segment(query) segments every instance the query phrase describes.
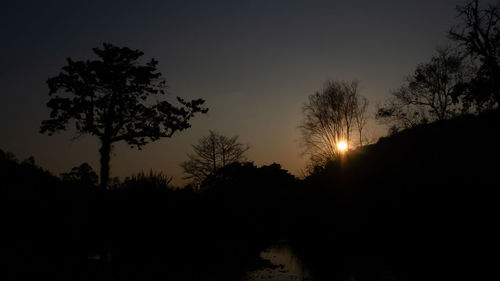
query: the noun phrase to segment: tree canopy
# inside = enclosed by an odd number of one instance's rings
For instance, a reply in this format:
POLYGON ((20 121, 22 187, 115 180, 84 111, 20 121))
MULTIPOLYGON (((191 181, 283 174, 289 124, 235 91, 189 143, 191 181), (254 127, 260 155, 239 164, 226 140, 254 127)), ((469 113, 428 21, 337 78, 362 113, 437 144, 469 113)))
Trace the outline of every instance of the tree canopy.
MULTIPOLYGON (((342 152, 339 149, 338 142, 344 142, 351 146, 353 130, 358 126, 358 133, 362 134, 362 130, 366 123, 366 118, 367 100, 362 98, 358 91, 358 83, 355 81, 348 82, 344 81, 328 81, 322 90, 315 93, 309 96, 308 101, 303 107, 303 113, 304 119, 300 126, 305 153, 309 155, 313 165, 321 165, 340 156, 342 152)), ((360 134, 359 139, 363 140, 360 134)))
POLYGON ((61 179, 66 182, 79 184, 89 186, 95 186, 98 181, 98 176, 89 164, 85 162, 78 166, 72 168, 70 172, 66 173, 61 173, 61 179))
POLYGON ((475 66, 476 68, 475 74, 469 85, 469 91, 467 96, 468 102, 472 103, 478 111, 495 107, 500 105, 500 4, 497 0, 494 4, 485 4, 484 1, 476 0, 467 0, 465 4, 457 7, 458 17, 460 22, 449 31, 449 38, 457 43, 475 66))
POLYGON ((199 139, 197 144, 193 145, 193 154, 188 154, 188 160, 180 164, 186 175, 186 179, 191 179, 195 184, 199 184, 204 180, 211 175, 215 176, 220 169, 230 164, 245 160, 244 154, 249 148, 249 146, 243 144, 238 141, 238 136, 228 137, 225 136, 213 131, 209 131, 209 135, 199 139))
POLYGON ((144 64, 139 61, 144 52, 126 47, 120 47, 104 43, 102 49, 96 48, 92 49, 98 59, 93 60, 77 61, 67 58, 67 64, 58 75, 47 80, 51 98, 47 105, 51 110, 50 118, 42 122, 40 132, 51 135, 57 131, 66 130, 72 120, 78 134, 90 134, 98 137, 101 142, 101 186, 106 187, 109 176, 109 165, 111 148, 113 143, 123 141, 132 147, 140 148, 150 142, 166 137, 170 137, 176 132, 181 131, 190 127, 189 121, 197 113, 205 113, 209 110, 203 107, 204 99, 195 99, 188 102, 177 96, 177 101, 181 106, 176 106, 165 100, 158 101, 158 97, 165 95, 166 82, 158 68, 158 61, 152 59, 144 64))
POLYGON ((469 80, 467 71, 460 54, 452 52, 450 49, 441 49, 432 57, 429 62, 418 65, 412 75, 408 77, 406 83, 400 88, 392 93, 392 98, 387 101, 385 105, 379 108, 377 114, 378 119, 389 123, 397 129, 412 127, 419 124, 448 119, 460 114, 469 108, 463 104, 463 96, 467 87, 466 84, 469 80))

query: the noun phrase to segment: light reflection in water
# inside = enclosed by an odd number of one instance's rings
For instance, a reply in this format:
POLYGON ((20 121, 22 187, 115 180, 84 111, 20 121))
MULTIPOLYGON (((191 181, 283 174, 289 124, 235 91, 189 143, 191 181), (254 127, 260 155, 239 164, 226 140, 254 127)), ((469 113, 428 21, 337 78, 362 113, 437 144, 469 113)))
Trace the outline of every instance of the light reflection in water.
POLYGON ((270 280, 275 281, 296 280, 299 281, 313 281, 310 275, 304 267, 298 257, 293 252, 289 245, 285 242, 281 242, 261 253, 261 257, 268 260, 273 264, 277 266, 276 268, 267 268, 261 269, 247 273, 245 281, 270 280))

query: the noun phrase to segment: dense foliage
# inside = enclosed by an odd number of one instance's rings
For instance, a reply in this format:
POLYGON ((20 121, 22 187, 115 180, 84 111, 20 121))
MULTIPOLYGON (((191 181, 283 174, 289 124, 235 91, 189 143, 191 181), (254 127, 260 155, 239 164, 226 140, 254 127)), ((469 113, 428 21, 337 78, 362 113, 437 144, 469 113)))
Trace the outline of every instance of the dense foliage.
POLYGON ((92 49, 98 58, 94 60, 78 61, 67 58, 67 64, 58 75, 47 80, 51 98, 47 104, 51 111, 49 119, 42 121, 40 132, 51 135, 58 131, 67 130, 73 121, 78 135, 88 134, 98 137, 101 143, 100 154, 100 171, 101 187, 106 188, 108 183, 111 151, 114 143, 123 141, 132 147, 140 148, 148 143, 163 138, 168 138, 177 132, 190 128, 190 120, 196 113, 207 113, 208 109, 202 107, 204 100, 196 99, 188 102, 177 96, 177 101, 181 106, 175 106, 165 100, 157 100, 165 94, 166 83, 158 67, 158 62, 154 58, 142 65, 139 59, 145 54, 141 51, 104 43, 102 49, 96 48, 92 49))

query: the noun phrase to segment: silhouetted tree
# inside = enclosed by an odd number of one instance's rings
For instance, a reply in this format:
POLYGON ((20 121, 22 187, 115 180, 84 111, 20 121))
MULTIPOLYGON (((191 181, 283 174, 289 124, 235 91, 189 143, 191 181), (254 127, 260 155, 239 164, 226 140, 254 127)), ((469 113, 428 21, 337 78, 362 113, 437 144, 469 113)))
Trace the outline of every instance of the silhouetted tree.
POLYGON ((408 128, 416 125, 433 121, 448 119, 459 114, 464 110, 462 101, 462 97, 465 90, 465 84, 468 78, 460 55, 453 53, 448 49, 440 49, 437 54, 431 58, 430 62, 419 65, 411 76, 407 78, 406 84, 396 91, 392 93, 393 97, 382 107, 378 109, 377 116, 378 119, 389 123, 399 128, 408 128))
POLYGON ((140 148, 149 142, 155 141, 163 137, 170 137, 176 132, 190 127, 189 120, 197 113, 206 113, 207 109, 202 107, 204 100, 198 99, 189 102, 177 97, 181 106, 177 107, 166 101, 159 101, 151 99, 165 94, 166 83, 161 74, 157 69, 158 61, 152 59, 143 65, 138 61, 143 52, 125 47, 117 47, 110 44, 104 44, 102 49, 96 48, 92 49, 99 58, 95 60, 75 61, 69 58, 61 73, 55 77, 48 79, 49 95, 53 96, 47 105, 51 110, 50 119, 42 121, 41 128, 41 134, 46 132, 50 135, 57 131, 65 130, 70 120, 74 120, 76 129, 79 134, 89 134, 97 136, 101 141, 100 156, 101 172, 100 170, 101 187, 106 188, 109 177, 109 169, 110 155, 113 143, 123 141, 132 147, 140 148))
POLYGON ((36 166, 34 157, 33 156, 29 156, 29 157, 23 160, 21 164, 24 165, 28 166, 32 166, 34 167, 36 166))
POLYGON ((15 162, 17 161, 15 155, 13 153, 6 151, 2 151, 4 150, 0 149, 0 160, 3 161, 11 161, 15 162))
POLYGON ((340 154, 337 144, 341 141, 345 141, 350 144, 353 129, 357 126, 361 134, 366 120, 364 116, 366 108, 366 103, 362 99, 358 92, 358 85, 357 81, 349 82, 328 81, 325 85, 322 91, 309 96, 308 101, 303 107, 304 120, 300 126, 305 153, 309 155, 313 164, 321 165, 327 162, 328 160, 337 158, 340 154))
POLYGON ((366 126, 368 118, 367 113, 368 106, 369 102, 368 101, 365 97, 361 96, 357 99, 357 104, 355 108, 355 113, 354 118, 358 132, 359 136, 359 145, 363 147, 363 130, 366 126))
POLYGON ((70 172, 68 173, 62 173, 61 176, 62 180, 67 182, 76 183, 77 183, 88 186, 93 186, 97 185, 98 179, 98 175, 94 171, 91 166, 87 163, 84 163, 79 166, 72 168, 70 172))
POLYGON ((181 166, 184 170, 184 173, 188 175, 185 179, 189 179, 198 184, 210 175, 215 175, 219 169, 229 164, 245 160, 244 154, 250 147, 239 142, 238 141, 238 136, 227 137, 213 131, 209 131, 209 135, 201 138, 197 144, 193 145, 194 154, 188 154, 188 160, 182 163, 181 166))
POLYGON ((449 31, 449 37, 460 45, 473 62, 477 63, 477 71, 475 76, 470 83, 470 91, 468 96, 468 100, 474 103, 479 111, 485 108, 490 108, 500 104, 500 17, 500 2, 496 0, 494 5, 482 5, 480 0, 467 0, 464 5, 457 7, 458 15, 461 21, 460 23, 449 31))

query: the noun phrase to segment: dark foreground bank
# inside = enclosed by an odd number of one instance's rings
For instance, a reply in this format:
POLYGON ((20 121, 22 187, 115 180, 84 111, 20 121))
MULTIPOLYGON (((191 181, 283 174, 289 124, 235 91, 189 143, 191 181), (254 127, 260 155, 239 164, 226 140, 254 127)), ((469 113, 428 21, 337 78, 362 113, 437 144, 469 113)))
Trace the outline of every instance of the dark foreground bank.
POLYGON ((45 279, 61 280, 241 280, 254 270, 274 267, 261 258, 261 252, 285 239, 290 249, 307 271, 311 280, 437 280, 476 279, 496 268, 489 255, 496 252, 497 196, 500 148, 496 137, 500 122, 500 114, 496 111, 476 116, 464 116, 457 119, 421 126, 381 140, 377 143, 349 153, 342 159, 317 168, 306 179, 298 180, 276 164, 258 167, 250 163, 239 163, 228 166, 205 182, 200 189, 172 189, 161 175, 147 174, 118 184, 105 192, 86 182, 63 180, 53 176, 36 165, 32 159, 17 161, 10 153, 0 152, 2 230, 4 234, 1 243, 7 262, 3 264, 7 280, 45 279))

